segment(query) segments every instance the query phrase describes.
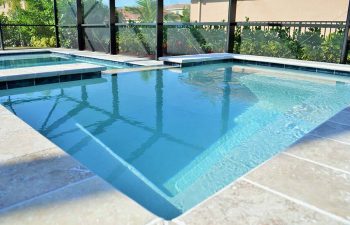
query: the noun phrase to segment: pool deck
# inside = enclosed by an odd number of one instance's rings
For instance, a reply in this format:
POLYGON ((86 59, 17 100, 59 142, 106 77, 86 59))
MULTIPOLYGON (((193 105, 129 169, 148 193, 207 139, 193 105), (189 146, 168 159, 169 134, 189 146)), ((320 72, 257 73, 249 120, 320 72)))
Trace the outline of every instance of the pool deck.
POLYGON ((75 225, 79 224, 148 225, 176 224, 181 225, 208 225, 217 224, 224 225, 255 224, 259 225, 312 224, 319 225, 350 224, 350 107, 345 109, 321 125, 289 148, 248 173, 184 214, 171 221, 165 221, 151 213, 98 177, 16 116, 0 105, 0 225, 37 225, 56 224, 75 225))

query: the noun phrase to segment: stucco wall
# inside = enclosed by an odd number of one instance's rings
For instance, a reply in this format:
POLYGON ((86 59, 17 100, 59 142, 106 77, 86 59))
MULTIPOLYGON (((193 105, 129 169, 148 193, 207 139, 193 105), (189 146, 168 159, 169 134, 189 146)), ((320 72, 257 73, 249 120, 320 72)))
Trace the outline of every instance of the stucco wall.
MULTIPOLYGON (((238 1, 237 14, 237 21, 244 21, 246 16, 252 21, 343 21, 346 19, 346 15, 348 4, 348 0, 244 0, 238 1)), ((227 21, 228 1, 224 0, 192 0, 191 5, 191 21, 206 22, 219 22, 224 20, 227 21)))

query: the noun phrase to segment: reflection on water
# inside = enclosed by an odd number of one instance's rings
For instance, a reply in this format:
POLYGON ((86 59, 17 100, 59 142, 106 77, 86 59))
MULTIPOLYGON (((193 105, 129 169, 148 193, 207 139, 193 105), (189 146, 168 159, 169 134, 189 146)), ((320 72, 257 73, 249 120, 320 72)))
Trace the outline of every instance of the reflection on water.
POLYGON ((350 94, 339 87, 308 83, 306 88, 301 81, 296 82, 261 76, 233 73, 232 64, 223 64, 215 67, 201 67, 185 69, 179 73, 169 70, 162 70, 132 73, 115 76, 107 76, 89 81, 44 86, 18 89, 1 92, 0 101, 28 123, 96 173, 116 187, 155 213, 166 218, 173 218, 277 152, 328 116, 348 102, 337 97, 340 93, 344 96, 350 94), (266 139, 266 132, 272 133, 282 127, 281 132, 290 132, 292 139, 273 145, 260 145, 264 152, 251 150, 258 143, 262 143, 261 138, 266 139), (306 114, 300 114, 302 108, 308 108, 307 115, 322 110, 322 116, 307 118, 306 114), (336 97, 336 104, 328 102, 329 97, 336 97), (320 102, 320 94, 327 97, 320 102), (290 123, 287 127, 283 123, 290 123))

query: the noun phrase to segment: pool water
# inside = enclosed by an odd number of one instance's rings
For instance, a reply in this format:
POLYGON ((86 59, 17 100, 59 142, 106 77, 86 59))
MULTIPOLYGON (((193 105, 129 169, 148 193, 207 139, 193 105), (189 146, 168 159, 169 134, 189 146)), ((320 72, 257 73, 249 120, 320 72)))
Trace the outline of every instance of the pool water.
POLYGON ((65 64, 80 63, 88 63, 105 66, 109 69, 127 68, 132 66, 127 64, 109 61, 78 56, 61 54, 51 53, 44 53, 42 54, 18 54, 14 55, 0 56, 0 69, 8 69, 26 67, 40 66, 55 65, 65 64))
MULTIPOLYGON (((6 90, 0 92, 0 102, 29 124, 115 187, 132 198, 157 215, 170 220, 186 211, 268 159, 280 152, 310 131, 350 104, 350 91, 349 84, 345 82, 328 82, 297 80, 290 76, 280 76, 258 71, 253 73, 234 70, 239 64, 228 63, 178 69, 135 72, 82 81, 6 90)), ((280 74, 286 71, 276 69, 280 74)), ((302 72, 295 72, 299 77, 302 72)))

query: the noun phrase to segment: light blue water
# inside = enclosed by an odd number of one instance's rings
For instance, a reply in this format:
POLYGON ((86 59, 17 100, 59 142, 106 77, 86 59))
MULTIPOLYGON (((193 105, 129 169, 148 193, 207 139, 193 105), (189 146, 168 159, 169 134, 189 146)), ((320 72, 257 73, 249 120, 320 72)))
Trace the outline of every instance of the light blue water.
POLYGON ((44 53, 42 54, 28 54, 14 55, 0 56, 0 69, 8 69, 24 67, 40 66, 55 65, 65 64, 78 63, 85 62, 83 63, 88 63, 105 66, 109 69, 124 68, 132 67, 122 63, 113 62, 102 60, 83 57, 69 55, 52 53, 44 53))
POLYGON ((336 82, 325 83, 283 78, 264 72, 254 74, 233 72, 232 68, 240 65, 229 63, 189 68, 129 73, 116 76, 107 76, 97 79, 0 91, 0 102, 28 123, 100 176, 120 190, 156 214, 167 219, 173 218, 192 207, 263 162, 284 149, 323 122, 350 104, 350 89, 348 84, 336 82))

